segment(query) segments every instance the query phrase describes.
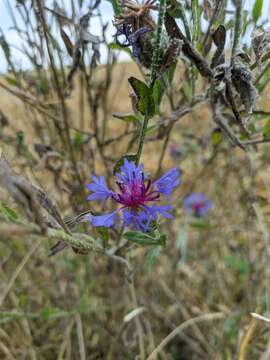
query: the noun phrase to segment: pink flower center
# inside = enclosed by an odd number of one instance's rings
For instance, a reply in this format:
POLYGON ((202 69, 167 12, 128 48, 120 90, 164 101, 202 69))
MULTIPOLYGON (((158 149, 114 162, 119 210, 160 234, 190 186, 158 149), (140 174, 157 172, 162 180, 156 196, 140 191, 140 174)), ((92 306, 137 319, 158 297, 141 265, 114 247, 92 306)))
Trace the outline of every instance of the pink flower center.
POLYGON ((145 183, 143 177, 142 180, 133 179, 130 184, 120 183, 122 182, 117 182, 120 192, 112 195, 113 199, 119 203, 127 207, 135 209, 146 204, 148 202, 153 201, 157 201, 161 195, 157 191, 153 189, 151 180, 149 180, 145 183))
POLYGON ((196 203, 192 204, 192 207, 195 212, 197 212, 202 208, 204 207, 204 203, 202 202, 194 202, 196 203))

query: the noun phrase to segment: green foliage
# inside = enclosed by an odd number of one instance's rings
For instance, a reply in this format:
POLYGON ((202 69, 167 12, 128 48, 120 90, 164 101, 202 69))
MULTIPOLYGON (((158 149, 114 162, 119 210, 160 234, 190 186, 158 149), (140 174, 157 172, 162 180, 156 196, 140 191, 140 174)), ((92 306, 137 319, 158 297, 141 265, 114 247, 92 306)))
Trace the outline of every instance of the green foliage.
POLYGON ((137 104, 137 108, 140 113, 148 117, 152 117, 155 113, 155 103, 153 98, 152 89, 147 86, 144 82, 133 77, 130 77, 128 80, 134 91, 138 99, 137 104))
POLYGON ((192 102, 193 97, 192 94, 192 89, 188 81, 183 81, 182 86, 182 91, 185 98, 188 102, 190 105, 192 102))
POLYGON ((235 340, 237 338, 239 330, 239 325, 240 315, 241 314, 238 313, 234 314, 228 315, 224 321, 223 326, 224 331, 229 341, 235 340))
POLYGON ((263 129, 263 135, 267 138, 269 138, 270 136, 270 119, 268 119, 263 129))
POLYGON ((164 246, 166 243, 166 236, 161 234, 160 234, 158 230, 154 230, 154 231, 150 233, 146 233, 134 231, 125 232, 123 236, 129 241, 141 246, 158 245, 164 246))
POLYGON ((192 14, 193 26, 193 31, 192 40, 196 45, 196 43, 200 36, 201 30, 200 20, 201 16, 201 12, 198 0, 193 0, 191 3, 192 14))
POLYGON ((254 23, 257 23, 258 20, 262 14, 263 2, 263 0, 256 0, 253 6, 252 12, 252 16, 254 23))
POLYGON ((116 118, 128 123, 140 123, 142 120, 139 116, 131 113, 124 114, 120 113, 115 113, 112 115, 116 118))
POLYGON ((198 230, 210 230, 214 228, 215 227, 211 224, 210 224, 208 220, 202 218, 194 221, 192 221, 188 224, 193 228, 194 228, 198 230))
POLYGON ((20 85, 20 84, 19 80, 10 75, 7 75, 3 78, 5 78, 5 82, 6 80, 11 86, 15 86, 19 87, 20 85))
POLYGON ((145 261, 145 266, 146 272, 150 272, 153 268, 157 262, 157 260, 160 254, 162 247, 160 246, 154 246, 152 247, 151 247, 147 254, 145 261))
POLYGON ((19 222, 19 217, 15 211, 11 209, 6 205, 1 202, 0 203, 0 213, 4 218, 6 222, 10 222, 17 223, 19 222))
POLYGON ((223 138, 222 133, 222 131, 220 129, 216 129, 212 132, 211 137, 211 141, 213 146, 217 146, 221 143, 223 138))
POLYGON ((121 13, 121 9, 119 5, 118 0, 108 0, 112 5, 114 12, 115 15, 120 15, 121 13))
POLYGON ((238 275, 244 275, 248 276, 250 272, 250 265, 248 261, 239 254, 233 254, 229 256, 228 256, 223 259, 224 262, 226 267, 230 268, 235 271, 238 275))
POLYGON ((79 132, 77 132, 73 138, 72 141, 75 149, 80 150, 81 147, 89 141, 89 136, 86 134, 79 132))
POLYGON ((126 52, 129 56, 130 54, 131 59, 133 57, 132 54, 131 50, 127 47, 124 47, 116 43, 111 43, 107 45, 109 46, 108 47, 113 50, 116 50, 126 52))

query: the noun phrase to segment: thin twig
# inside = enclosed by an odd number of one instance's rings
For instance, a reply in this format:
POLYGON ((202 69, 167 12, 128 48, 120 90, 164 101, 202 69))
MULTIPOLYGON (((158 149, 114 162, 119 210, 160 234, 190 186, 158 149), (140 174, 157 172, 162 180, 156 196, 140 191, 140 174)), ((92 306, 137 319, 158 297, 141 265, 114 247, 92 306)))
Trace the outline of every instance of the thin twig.
POLYGON ((181 332, 182 332, 195 323, 208 321, 219 320, 224 318, 226 314, 219 312, 215 313, 212 313, 204 314, 186 321, 177 327, 169 334, 162 341, 156 348, 147 358, 146 360, 154 360, 160 351, 161 351, 181 332))

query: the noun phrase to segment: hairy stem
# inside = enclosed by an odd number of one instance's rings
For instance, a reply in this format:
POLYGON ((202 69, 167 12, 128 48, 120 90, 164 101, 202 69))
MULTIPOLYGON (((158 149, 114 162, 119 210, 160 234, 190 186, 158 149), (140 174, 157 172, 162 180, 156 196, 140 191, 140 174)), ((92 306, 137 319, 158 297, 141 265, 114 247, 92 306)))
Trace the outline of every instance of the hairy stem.
POLYGON ((236 14, 235 19, 234 34, 232 51, 231 58, 231 65, 234 63, 235 55, 237 49, 239 45, 240 38, 242 27, 242 18, 243 4, 242 0, 236 0, 235 5, 236 3, 236 14))
POLYGON ((165 13, 166 9, 166 0, 160 0, 159 7, 159 11, 158 20, 155 38, 155 44, 153 58, 151 69, 151 76, 150 85, 153 86, 157 76, 158 65, 160 60, 160 47, 162 31, 164 20, 165 13))
MULTIPOLYGON (((152 88, 154 84, 157 77, 158 66, 160 59, 160 47, 162 30, 164 22, 164 18, 166 9, 166 0, 160 0, 159 7, 159 11, 157 27, 155 39, 155 45, 153 57, 153 60, 151 68, 150 87, 152 88)), ((138 164, 140 160, 141 155, 147 129, 149 118, 150 117, 146 114, 144 118, 143 122, 141 126, 139 138, 139 142, 136 157, 136 164, 138 164)))

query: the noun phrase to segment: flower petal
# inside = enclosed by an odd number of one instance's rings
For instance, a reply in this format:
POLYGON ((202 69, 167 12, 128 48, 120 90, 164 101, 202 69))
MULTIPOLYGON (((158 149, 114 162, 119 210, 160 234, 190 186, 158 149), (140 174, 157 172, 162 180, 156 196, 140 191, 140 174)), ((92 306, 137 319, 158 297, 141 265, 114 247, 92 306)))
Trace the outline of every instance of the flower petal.
POLYGON ((214 206, 212 202, 208 199, 206 195, 202 193, 192 193, 184 199, 184 211, 188 214, 193 214, 196 216, 201 217, 207 214, 210 209, 214 206))
POLYGON ((129 185, 133 182, 132 181, 136 180, 141 183, 143 177, 147 178, 146 174, 144 172, 143 167, 143 163, 138 166, 136 166, 135 162, 125 159, 123 164, 120 169, 121 172, 116 175, 118 179, 119 180, 128 185, 129 185))
POLYGON ((88 220, 91 222, 94 227, 101 227, 99 226, 109 227, 113 226, 115 217, 117 213, 117 211, 115 211, 113 212, 108 214, 100 215, 90 215, 88 216, 88 220))
POLYGON ((92 180, 94 181, 90 183, 86 186, 88 190, 92 191, 92 195, 91 193, 87 198, 87 200, 105 200, 109 198, 113 193, 107 186, 105 179, 103 176, 97 177, 98 176, 93 176, 92 180))
POLYGON ((154 183, 154 184, 159 192, 166 196, 166 197, 170 195, 173 190, 179 185, 180 181, 180 171, 177 167, 167 171, 167 172, 157 180, 154 183))
POLYGON ((171 219, 173 218, 173 215, 169 213, 173 208, 173 206, 171 205, 158 205, 154 204, 154 205, 148 207, 148 212, 150 213, 154 220, 157 220, 158 215, 160 215, 166 218, 171 219))
POLYGON ((145 26, 143 27, 142 27, 130 35, 129 34, 128 39, 131 45, 132 45, 138 41, 140 37, 141 36, 147 32, 151 30, 149 29, 145 26))
POLYGON ((137 230, 146 232, 150 230, 150 223, 152 219, 147 213, 143 211, 137 212, 132 212, 125 209, 123 211, 125 226, 130 226, 135 229, 137 230))

